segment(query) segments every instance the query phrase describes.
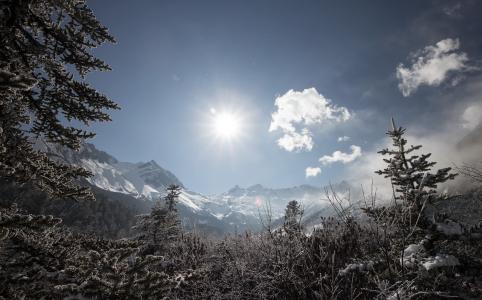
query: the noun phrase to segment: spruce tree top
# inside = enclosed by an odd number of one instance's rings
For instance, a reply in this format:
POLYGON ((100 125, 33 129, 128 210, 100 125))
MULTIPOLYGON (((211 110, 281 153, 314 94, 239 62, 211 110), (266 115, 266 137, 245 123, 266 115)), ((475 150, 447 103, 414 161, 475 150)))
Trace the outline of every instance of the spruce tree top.
POLYGON ((300 204, 295 200, 291 200, 287 205, 285 210, 285 214, 283 227, 286 233, 291 234, 300 233, 302 228, 301 227, 301 220, 303 213, 303 211, 300 204))
POLYGON ((165 198, 166 206, 169 212, 177 211, 176 204, 176 202, 178 198, 181 193, 181 187, 178 185, 172 184, 167 187, 167 194, 165 198))
POLYGON ((437 184, 454 179, 457 174, 450 173, 451 169, 450 167, 437 170, 434 174, 430 172, 432 168, 436 163, 428 161, 431 153, 418 155, 413 152, 423 147, 420 145, 407 147, 407 141, 403 136, 406 129, 401 127, 396 127, 393 117, 391 120, 392 129, 387 132, 393 142, 393 149, 386 148, 378 152, 382 155, 387 155, 391 157, 387 159, 383 159, 388 165, 385 169, 374 172, 390 179, 394 188, 394 198, 406 201, 411 205, 414 204, 420 207, 423 196, 427 196, 436 193, 437 184))

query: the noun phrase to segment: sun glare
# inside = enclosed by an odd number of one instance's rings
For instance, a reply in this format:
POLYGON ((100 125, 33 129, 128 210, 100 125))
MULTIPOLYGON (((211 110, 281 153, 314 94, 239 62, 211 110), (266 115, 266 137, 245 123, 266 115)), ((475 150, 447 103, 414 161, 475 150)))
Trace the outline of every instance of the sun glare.
POLYGON ((238 136, 240 132, 240 119, 235 115, 231 113, 227 112, 222 112, 220 113, 215 113, 214 118, 214 124, 213 122, 215 132, 218 137, 225 139, 232 139, 238 136))

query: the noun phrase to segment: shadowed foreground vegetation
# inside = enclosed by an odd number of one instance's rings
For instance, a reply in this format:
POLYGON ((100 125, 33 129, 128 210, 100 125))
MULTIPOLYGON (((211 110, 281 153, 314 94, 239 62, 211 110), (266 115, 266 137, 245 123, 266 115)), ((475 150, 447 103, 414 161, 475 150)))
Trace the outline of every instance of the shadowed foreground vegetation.
POLYGON ((112 240, 97 237, 93 234, 73 233, 67 227, 61 226, 61 220, 50 216, 24 214, 15 205, 1 210, 0 295, 5 299, 67 298, 72 299, 453 299, 476 299, 482 297, 482 258, 480 214, 472 222, 451 216, 443 207, 448 206, 475 211, 481 207, 482 189, 476 189, 469 200, 459 197, 438 196, 435 189, 437 184, 456 177, 447 167, 431 174, 430 169, 435 164, 428 161, 429 155, 414 155, 412 151, 421 147, 404 148, 403 129, 395 127, 388 133, 394 141, 394 149, 380 151, 389 156, 387 168, 379 172, 390 178, 395 192, 393 202, 386 206, 377 205, 374 193, 366 195, 359 207, 349 206, 334 193, 330 198, 337 216, 321 219, 317 228, 307 234, 302 227, 302 210, 295 200, 288 204, 283 226, 275 228, 265 221, 265 229, 259 233, 245 233, 218 240, 212 240, 182 230, 175 202, 179 194, 179 187, 171 186, 166 197, 152 208, 151 213, 140 216, 134 229, 135 235, 128 239, 112 240))

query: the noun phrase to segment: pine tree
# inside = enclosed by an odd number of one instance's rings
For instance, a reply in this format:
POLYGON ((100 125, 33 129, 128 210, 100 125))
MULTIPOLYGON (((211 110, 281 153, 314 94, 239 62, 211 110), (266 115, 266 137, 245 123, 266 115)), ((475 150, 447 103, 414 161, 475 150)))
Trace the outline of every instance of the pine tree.
POLYGON ((176 202, 178 198, 181 193, 181 187, 178 185, 173 184, 168 186, 167 190, 167 194, 165 198, 166 205, 167 209, 171 212, 177 212, 176 203, 176 202))
POLYGON ((87 190, 76 185, 74 179, 80 176, 86 176, 90 174, 81 168, 62 165, 32 147, 32 140, 39 137, 47 141, 77 150, 82 139, 94 137, 94 133, 72 125, 72 120, 86 125, 96 121, 109 121, 111 117, 103 110, 108 109, 118 109, 117 105, 85 82, 85 76, 91 71, 102 71, 109 70, 109 66, 91 54, 91 49, 107 42, 115 42, 113 37, 108 34, 107 29, 101 25, 83 0, 64 1, 44 0, 0 0, 0 71, 0 177, 19 183, 34 182, 36 186, 54 196, 73 197, 93 197, 87 190))
POLYGON ((168 193, 164 198, 164 203, 158 201, 151 210, 150 214, 139 216, 139 220, 135 228, 139 233, 137 239, 143 242, 145 246, 143 252, 144 254, 148 253, 151 254, 161 252, 169 248, 171 244, 179 238, 181 234, 181 226, 178 213, 176 207, 176 201, 180 193, 180 187, 175 185, 170 185, 167 189, 168 193))
POLYGON ((139 242, 130 240, 108 240, 85 234, 76 234, 58 225, 62 220, 48 216, 24 214, 14 205, 8 209, 0 208, 0 299, 76 299, 80 298, 111 299, 159 299, 166 295, 179 284, 175 274, 168 275, 163 269, 164 257, 150 255, 139 256, 139 242))
POLYGON ((284 222, 283 227, 286 233, 291 234, 289 235, 294 234, 301 233, 302 228, 301 225, 301 220, 303 213, 301 206, 296 200, 291 200, 287 205, 285 212, 284 222))
POLYGON ((413 152, 420 149, 421 145, 407 147, 407 141, 403 136, 406 129, 400 127, 396 127, 392 117, 392 129, 386 133, 392 138, 394 148, 390 149, 386 148, 378 152, 382 155, 387 155, 391 157, 383 160, 389 165, 385 169, 374 172, 390 179, 394 188, 394 196, 395 200, 401 200, 406 204, 417 208, 421 208, 425 198, 436 193, 437 184, 454 179, 457 174, 450 173, 451 167, 439 169, 434 173, 429 172, 436 163, 428 160, 432 153, 416 155, 413 152))
POLYGON ((77 252, 77 246, 62 229, 57 226, 61 220, 50 216, 25 214, 14 205, 9 208, 0 208, 0 299, 29 299, 58 298, 57 294, 53 292, 53 286, 62 279, 62 271, 65 267, 65 258, 74 256, 77 252))
POLYGON ((165 206, 167 210, 166 223, 165 221, 166 229, 166 236, 169 241, 177 240, 181 234, 182 228, 178 211, 177 210, 177 202, 179 197, 181 193, 181 187, 174 184, 172 184, 167 187, 167 194, 164 199, 165 203, 165 206))

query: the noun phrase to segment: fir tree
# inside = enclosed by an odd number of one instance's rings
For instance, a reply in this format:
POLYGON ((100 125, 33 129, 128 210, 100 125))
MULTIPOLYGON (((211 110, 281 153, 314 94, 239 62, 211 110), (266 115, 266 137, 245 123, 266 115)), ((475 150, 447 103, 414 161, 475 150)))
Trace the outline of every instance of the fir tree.
POLYGON ((19 214, 17 208, 13 207, 8 209, 0 209, 4 217, 0 221, 0 225, 15 223, 15 228, 2 233, 0 257, 0 299, 157 299, 161 298, 178 284, 173 276, 165 273, 162 266, 165 258, 151 255, 139 256, 139 243, 131 240, 108 240, 84 234, 75 234, 57 225, 60 220, 50 217, 19 214))
POLYGON ((94 15, 83 0, 65 1, 43 0, 0 0, 0 80, 0 176, 18 183, 33 182, 38 187, 54 196, 75 197, 92 197, 89 192, 73 183, 76 177, 90 175, 85 170, 60 164, 32 147, 32 140, 39 137, 47 141, 74 149, 78 148, 82 139, 94 137, 94 133, 72 126, 71 120, 87 125, 96 121, 107 121, 111 119, 104 109, 118 109, 116 104, 90 86, 84 79, 90 71, 102 71, 109 70, 109 66, 91 54, 91 49, 107 42, 115 42, 104 27, 96 20, 94 15))
POLYGON ((77 295, 97 299, 160 299, 176 284, 175 280, 161 270, 160 264, 164 257, 151 255, 141 256, 137 254, 139 250, 135 242, 119 240, 115 241, 88 239, 83 240, 82 248, 84 252, 68 260, 68 267, 65 271, 65 275, 71 279, 55 286, 55 290, 66 295, 77 295))
POLYGON ((31 299, 56 298, 60 295, 53 292, 53 286, 61 280, 63 276, 62 271, 65 267, 65 257, 73 257, 77 252, 78 245, 71 240, 69 235, 57 226, 62 220, 49 216, 25 214, 17 209, 16 204, 11 207, 0 210, 0 299, 31 299))
POLYGON ((181 187, 178 185, 173 184, 168 186, 167 190, 167 194, 165 198, 166 205, 167 209, 171 212, 177 212, 176 203, 176 202, 178 198, 181 193, 181 187))
POLYGON ((284 222, 283 227, 286 233, 291 234, 295 234, 300 233, 302 229, 301 226, 301 220, 303 213, 301 206, 296 200, 291 200, 287 205, 285 212, 284 222))
POLYGON ((136 229, 139 233, 137 239, 143 242, 145 247, 143 253, 157 253, 165 250, 171 246, 171 244, 179 238, 181 234, 181 226, 178 213, 176 207, 176 201, 180 193, 180 188, 175 185, 170 185, 167 189, 168 193, 164 198, 164 204, 159 200, 151 210, 150 214, 140 216, 137 224, 134 229, 136 229))
POLYGON ((387 178, 390 178, 391 182, 394 187, 394 196, 395 200, 403 200, 407 205, 421 208, 424 197, 428 197, 436 192, 437 185, 448 180, 454 179, 457 174, 451 173, 451 167, 439 169, 434 173, 429 172, 436 163, 428 160, 432 153, 418 155, 413 152, 423 147, 420 145, 407 147, 407 141, 403 136, 406 129, 401 127, 396 127, 392 117, 392 129, 386 133, 392 138, 394 148, 390 149, 386 148, 378 152, 382 155, 387 155, 391 157, 383 160, 389 165, 385 169, 374 172, 387 178))

